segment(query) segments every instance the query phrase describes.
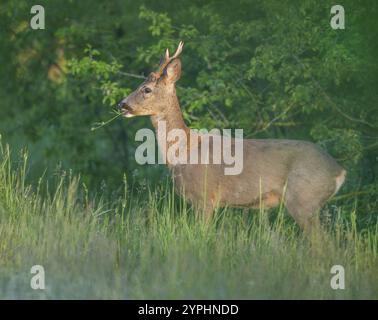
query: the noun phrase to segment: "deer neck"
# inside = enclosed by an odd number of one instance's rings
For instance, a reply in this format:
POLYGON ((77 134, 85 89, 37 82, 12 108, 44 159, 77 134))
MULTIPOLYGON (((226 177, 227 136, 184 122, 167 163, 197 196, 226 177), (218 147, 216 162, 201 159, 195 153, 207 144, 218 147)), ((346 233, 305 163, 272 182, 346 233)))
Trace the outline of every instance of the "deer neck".
POLYGON ((185 134, 188 143, 190 134, 190 129, 186 125, 184 121, 177 96, 174 94, 167 99, 167 103, 165 108, 165 112, 161 114, 151 116, 151 120, 156 132, 158 142, 160 150, 165 153, 165 158, 167 162, 168 166, 170 166, 169 160, 167 159, 167 155, 168 149, 176 142, 167 140, 169 132, 172 132, 172 130, 178 129, 185 134))
POLYGON ((151 120, 155 130, 158 130, 158 122, 164 121, 166 125, 167 132, 174 129, 180 129, 188 133, 189 129, 186 125, 183 119, 182 114, 177 96, 175 95, 169 98, 166 105, 164 113, 157 115, 151 116, 151 120))

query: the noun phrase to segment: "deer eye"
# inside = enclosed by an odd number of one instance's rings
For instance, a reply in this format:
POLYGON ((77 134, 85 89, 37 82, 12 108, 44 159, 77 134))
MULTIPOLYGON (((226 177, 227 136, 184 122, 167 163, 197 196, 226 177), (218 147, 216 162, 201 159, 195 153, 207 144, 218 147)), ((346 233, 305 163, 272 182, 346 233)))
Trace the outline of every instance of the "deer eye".
POLYGON ((146 87, 143 89, 143 92, 147 94, 152 92, 152 90, 150 88, 146 87))

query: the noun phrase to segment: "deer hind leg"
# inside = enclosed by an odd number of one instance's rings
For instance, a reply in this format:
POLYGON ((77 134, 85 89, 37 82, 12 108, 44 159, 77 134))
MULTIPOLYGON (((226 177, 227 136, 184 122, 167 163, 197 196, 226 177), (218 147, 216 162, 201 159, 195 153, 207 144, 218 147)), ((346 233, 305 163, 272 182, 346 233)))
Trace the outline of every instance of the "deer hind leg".
POLYGON ((331 196, 334 191, 334 182, 330 181, 327 179, 319 179, 319 178, 311 180, 311 177, 304 177, 294 173, 289 175, 284 199, 285 201, 285 205, 289 213, 294 219, 305 233, 308 234, 320 230, 320 225, 318 211, 326 202, 331 196))
POLYGON ((300 205, 298 199, 293 199, 287 198, 286 203, 286 207, 289 213, 303 231, 304 233, 309 234, 316 230, 320 228, 320 222, 319 217, 316 212, 321 208, 321 205, 315 206, 311 208, 307 206, 300 205))

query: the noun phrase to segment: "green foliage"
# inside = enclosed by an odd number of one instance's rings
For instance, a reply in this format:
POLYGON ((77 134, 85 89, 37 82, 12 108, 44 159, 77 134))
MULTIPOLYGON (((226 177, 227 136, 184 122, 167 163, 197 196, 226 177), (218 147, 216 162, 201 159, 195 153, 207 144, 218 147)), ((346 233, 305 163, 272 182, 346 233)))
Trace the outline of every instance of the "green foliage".
POLYGON ((118 82, 111 80, 115 75, 120 72, 121 65, 114 61, 110 63, 105 62, 100 60, 96 60, 100 55, 99 51, 91 48, 89 45, 83 52, 88 55, 79 60, 74 58, 69 61, 68 65, 70 74, 74 76, 79 76, 85 79, 90 80, 98 85, 103 97, 102 103, 110 107, 114 107, 118 101, 129 94, 130 90, 121 88, 118 82))
POLYGON ((14 147, 29 147, 32 155, 33 173, 36 178, 48 166, 52 171, 57 163, 80 174, 89 186, 111 185, 116 189, 121 185, 124 171, 137 181, 158 181, 165 173, 164 168, 153 166, 139 167, 134 160, 134 134, 138 128, 150 126, 148 119, 117 120, 93 132, 89 131, 95 122, 102 122, 112 117, 109 113, 121 98, 131 92, 158 63, 166 47, 173 51, 181 39, 185 42, 182 78, 178 84, 178 92, 185 119, 191 127, 243 128, 246 137, 306 139, 318 142, 348 170, 347 184, 342 188, 344 204, 355 205, 353 195, 359 193, 358 209, 369 220, 376 210, 378 163, 378 111, 376 107, 378 74, 377 53, 377 3, 369 0, 364 7, 355 1, 344 1, 346 16, 346 30, 333 30, 329 24, 331 3, 315 1, 241 1, 231 4, 223 0, 196 1, 185 4, 173 1, 136 2, 119 0, 93 5, 93 1, 68 2, 60 0, 45 4, 47 14, 46 30, 37 32, 28 28, 29 8, 27 1, 8 0, 2 3, 0 9, 1 64, 0 77, 0 131, 14 147))

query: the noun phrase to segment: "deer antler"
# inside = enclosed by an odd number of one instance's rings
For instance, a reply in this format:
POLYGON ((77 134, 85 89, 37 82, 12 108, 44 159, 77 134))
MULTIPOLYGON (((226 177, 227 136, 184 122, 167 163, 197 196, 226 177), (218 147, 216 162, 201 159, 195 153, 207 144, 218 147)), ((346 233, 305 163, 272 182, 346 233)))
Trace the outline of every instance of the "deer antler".
POLYGON ((160 64, 159 68, 157 72, 153 72, 153 74, 155 77, 157 79, 161 77, 165 69, 169 63, 180 55, 182 51, 184 43, 181 40, 180 42, 177 49, 175 53, 171 58, 170 56, 168 47, 166 50, 165 55, 165 56, 163 60, 160 64))

